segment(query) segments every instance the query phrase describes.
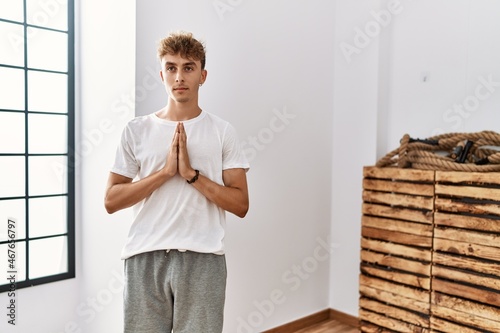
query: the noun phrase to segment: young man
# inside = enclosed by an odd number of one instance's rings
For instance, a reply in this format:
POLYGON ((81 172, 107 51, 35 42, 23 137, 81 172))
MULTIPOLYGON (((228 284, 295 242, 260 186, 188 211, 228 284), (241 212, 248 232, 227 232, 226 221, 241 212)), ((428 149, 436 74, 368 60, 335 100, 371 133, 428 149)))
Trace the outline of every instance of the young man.
POLYGON ((105 199, 106 210, 110 213, 133 206, 135 217, 122 253, 125 264, 124 317, 125 333, 198 333, 218 333, 222 332, 226 279, 226 266, 224 252, 225 210, 244 218, 249 205, 246 175, 249 166, 240 148, 234 128, 227 122, 201 109, 198 104, 198 91, 207 78, 204 46, 189 33, 173 33, 159 42, 158 55, 161 65, 160 77, 168 94, 168 104, 157 112, 131 120, 124 130, 109 177, 105 199))

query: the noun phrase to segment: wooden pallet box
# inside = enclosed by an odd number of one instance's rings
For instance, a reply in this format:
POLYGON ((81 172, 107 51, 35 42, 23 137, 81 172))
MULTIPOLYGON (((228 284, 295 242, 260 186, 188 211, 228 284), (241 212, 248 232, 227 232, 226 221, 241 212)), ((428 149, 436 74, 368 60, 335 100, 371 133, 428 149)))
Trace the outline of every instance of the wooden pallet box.
POLYGON ((434 171, 389 168, 364 167, 363 192, 360 279, 360 331, 365 332, 430 332, 430 305, 434 196, 434 171))
POLYGON ((431 327, 433 332, 460 333, 500 332, 500 173, 445 172, 436 171, 435 200, 433 254, 431 312, 431 327))

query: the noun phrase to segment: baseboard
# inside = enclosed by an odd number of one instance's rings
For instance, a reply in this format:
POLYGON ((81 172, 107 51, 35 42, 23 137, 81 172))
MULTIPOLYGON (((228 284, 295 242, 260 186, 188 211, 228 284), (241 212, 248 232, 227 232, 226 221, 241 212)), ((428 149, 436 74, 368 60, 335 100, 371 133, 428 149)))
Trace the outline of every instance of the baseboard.
POLYGON ((347 314, 337 310, 331 309, 326 309, 321 311, 299 319, 294 321, 269 330, 262 332, 263 333, 287 333, 294 332, 301 329, 306 328, 324 321, 331 319, 333 319, 345 324, 355 327, 359 327, 359 321, 357 317, 347 314))
POLYGON ((330 319, 330 309, 325 310, 321 311, 294 321, 280 326, 263 332, 261 333, 288 333, 296 331, 313 325, 326 320, 330 319))
POLYGON ((337 310, 331 309, 330 310, 330 319, 334 319, 344 324, 346 324, 353 327, 359 328, 359 321, 358 317, 353 316, 337 310))

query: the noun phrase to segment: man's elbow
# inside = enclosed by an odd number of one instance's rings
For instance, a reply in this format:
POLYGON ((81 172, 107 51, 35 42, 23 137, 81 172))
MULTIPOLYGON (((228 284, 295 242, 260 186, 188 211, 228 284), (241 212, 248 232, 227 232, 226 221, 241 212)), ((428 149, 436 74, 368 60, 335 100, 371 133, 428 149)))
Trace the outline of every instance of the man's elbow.
POLYGON ((105 208, 108 214, 112 214, 118 211, 116 205, 114 205, 112 201, 107 198, 105 198, 104 203, 105 208))
POLYGON ((250 204, 246 203, 242 205, 241 205, 236 212, 234 212, 235 215, 241 218, 244 218, 246 215, 249 209, 249 205, 250 204))

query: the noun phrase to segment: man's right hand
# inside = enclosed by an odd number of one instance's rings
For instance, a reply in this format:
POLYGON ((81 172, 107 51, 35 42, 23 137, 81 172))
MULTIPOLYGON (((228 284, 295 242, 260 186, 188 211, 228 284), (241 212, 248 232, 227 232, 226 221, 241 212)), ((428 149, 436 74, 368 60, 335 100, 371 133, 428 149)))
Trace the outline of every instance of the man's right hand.
POLYGON ((174 176, 178 171, 178 154, 179 148, 178 150, 179 142, 179 125, 178 123, 173 137, 170 146, 169 153, 168 153, 165 165, 162 170, 162 172, 170 178, 174 176))

